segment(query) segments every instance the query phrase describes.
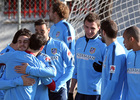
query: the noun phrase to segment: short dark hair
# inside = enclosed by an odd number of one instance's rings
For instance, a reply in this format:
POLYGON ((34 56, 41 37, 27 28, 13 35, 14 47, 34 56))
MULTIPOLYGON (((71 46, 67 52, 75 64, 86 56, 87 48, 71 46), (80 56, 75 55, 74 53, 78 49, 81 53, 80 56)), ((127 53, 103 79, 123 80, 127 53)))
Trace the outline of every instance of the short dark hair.
POLYGON ((15 44, 16 44, 19 37, 21 36, 25 36, 30 37, 32 34, 33 33, 29 30, 25 28, 22 28, 16 32, 13 38, 12 43, 15 44))
POLYGON ((44 19, 37 19, 39 20, 35 21, 34 26, 41 25, 45 24, 48 29, 49 27, 49 22, 44 19))
POLYGON ((128 28, 125 30, 125 33, 127 33, 127 37, 130 38, 130 37, 134 37, 135 40, 139 42, 140 40, 140 29, 136 26, 132 26, 128 28))
POLYGON ((52 9, 53 13, 56 12, 58 13, 56 14, 58 14, 60 18, 68 19, 69 15, 69 11, 70 13, 69 8, 65 3, 64 3, 59 0, 57 1, 54 3, 53 2, 52 9))
POLYGON ((118 29, 117 25, 113 20, 109 19, 105 20, 104 19, 101 23, 101 29, 104 30, 108 37, 112 38, 116 38, 117 37, 118 29))
POLYGON ((90 12, 90 13, 85 17, 84 22, 85 25, 85 21, 91 22, 95 22, 98 26, 99 28, 100 24, 100 19, 98 15, 98 14, 90 12))
POLYGON ((29 41, 30 39, 29 48, 34 50, 38 50, 47 43, 45 36, 37 34, 33 34, 30 38, 29 41))

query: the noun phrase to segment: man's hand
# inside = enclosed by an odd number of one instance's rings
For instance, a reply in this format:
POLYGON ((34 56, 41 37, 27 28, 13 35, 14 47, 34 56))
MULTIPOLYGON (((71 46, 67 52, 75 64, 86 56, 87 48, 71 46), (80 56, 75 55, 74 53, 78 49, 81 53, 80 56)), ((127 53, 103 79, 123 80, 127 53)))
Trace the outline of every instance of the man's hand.
POLYGON ((95 62, 93 63, 93 67, 95 71, 100 72, 102 72, 102 64, 103 64, 100 60, 99 62, 98 60, 99 64, 95 62))
POLYGON ((35 84, 35 79, 29 78, 26 77, 30 75, 22 75, 21 77, 23 81, 23 85, 26 86, 33 86, 31 85, 35 84))
POLYGON ((68 96, 68 100, 74 100, 73 95, 73 93, 69 93, 68 96))
POLYGON ((30 64, 26 63, 22 63, 22 65, 16 66, 15 65, 15 70, 17 73, 26 74, 26 67, 30 64))

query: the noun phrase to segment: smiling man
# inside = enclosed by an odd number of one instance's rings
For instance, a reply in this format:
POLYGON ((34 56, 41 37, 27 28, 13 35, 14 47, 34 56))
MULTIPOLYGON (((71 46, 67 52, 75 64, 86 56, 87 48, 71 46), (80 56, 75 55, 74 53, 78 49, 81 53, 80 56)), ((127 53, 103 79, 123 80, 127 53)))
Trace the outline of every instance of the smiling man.
POLYGON ((72 80, 71 87, 69 92, 72 93, 73 93, 74 89, 76 85, 77 82, 77 94, 75 100, 100 100, 101 88, 101 72, 98 72, 95 70, 94 69, 95 66, 99 67, 99 65, 94 63, 98 63, 98 61, 103 61, 103 57, 104 53, 105 45, 101 40, 99 34, 98 36, 98 32, 100 28, 100 20, 97 14, 93 13, 89 13, 85 18, 84 20, 84 24, 85 36, 78 39, 76 43, 75 52, 75 68, 72 80))

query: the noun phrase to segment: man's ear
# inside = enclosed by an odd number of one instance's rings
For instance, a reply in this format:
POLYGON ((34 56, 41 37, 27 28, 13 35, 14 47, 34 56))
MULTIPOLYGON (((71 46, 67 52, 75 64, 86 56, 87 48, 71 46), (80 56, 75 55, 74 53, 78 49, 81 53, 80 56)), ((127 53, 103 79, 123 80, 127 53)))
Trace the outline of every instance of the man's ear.
POLYGON ((107 35, 106 34, 104 30, 102 30, 102 31, 103 36, 107 35))
POLYGON ((130 37, 130 41, 133 42, 135 40, 134 37, 130 37))
POLYGON ((47 32, 50 32, 50 28, 46 29, 49 31, 47 32))
POLYGON ((100 25, 98 28, 98 32, 100 29, 100 25))

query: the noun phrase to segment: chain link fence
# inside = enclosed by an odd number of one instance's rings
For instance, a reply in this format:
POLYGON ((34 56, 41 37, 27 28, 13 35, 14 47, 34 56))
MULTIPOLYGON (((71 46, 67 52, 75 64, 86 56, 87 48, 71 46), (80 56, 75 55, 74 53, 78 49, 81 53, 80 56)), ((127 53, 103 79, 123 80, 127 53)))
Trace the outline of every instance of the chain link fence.
MULTIPOLYGON (((0 39, 0 51, 5 48, 7 44, 11 43, 13 37, 17 30, 21 28, 26 28, 30 30, 34 33, 34 22, 39 19, 42 18, 46 19, 44 20, 49 20, 49 16, 48 15, 49 9, 53 3, 57 1, 58 0, 0 0, 0 33, 1 34, 0 39)), ((60 0, 62 1, 66 3, 67 3, 66 1, 68 1, 68 4, 71 10, 72 2, 72 0, 60 0)), ((50 23, 50 27, 52 24, 53 23, 50 23)))

